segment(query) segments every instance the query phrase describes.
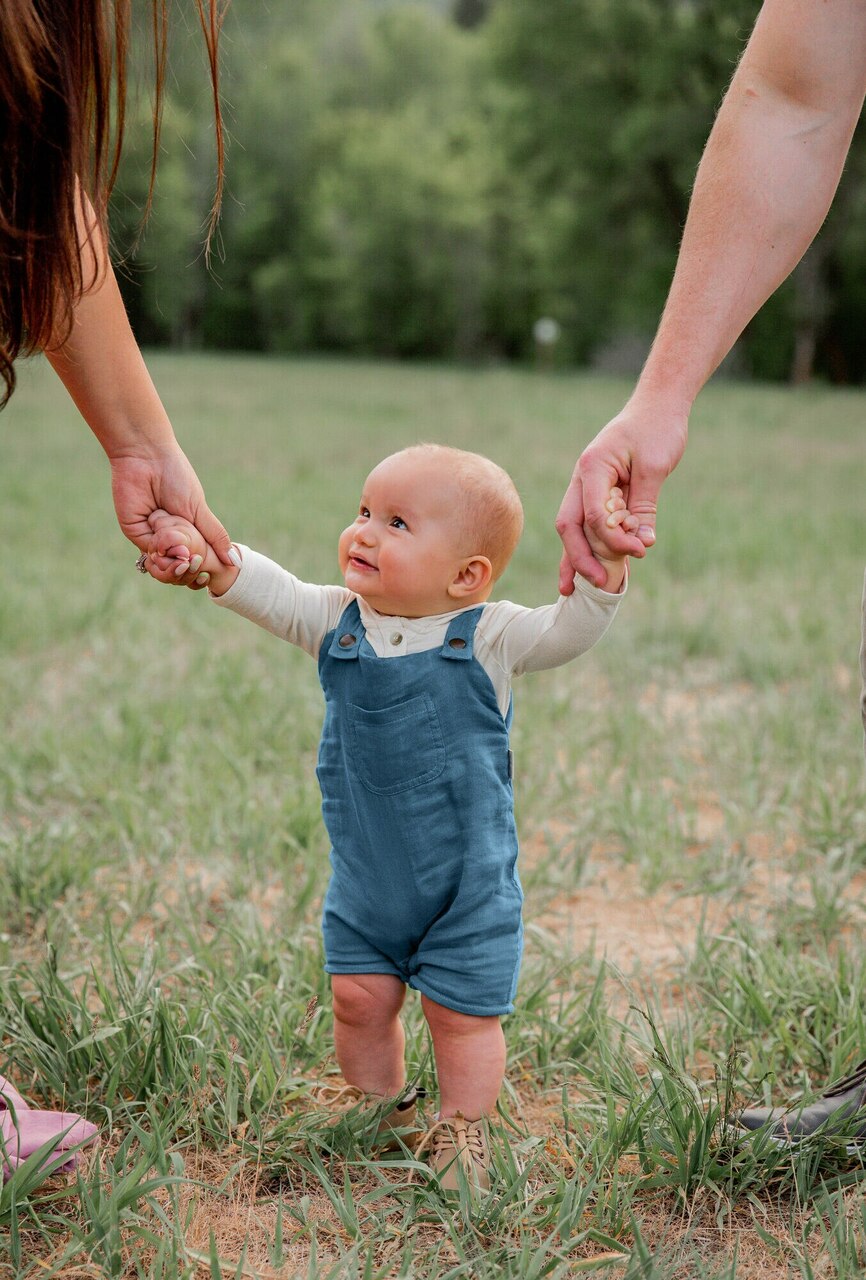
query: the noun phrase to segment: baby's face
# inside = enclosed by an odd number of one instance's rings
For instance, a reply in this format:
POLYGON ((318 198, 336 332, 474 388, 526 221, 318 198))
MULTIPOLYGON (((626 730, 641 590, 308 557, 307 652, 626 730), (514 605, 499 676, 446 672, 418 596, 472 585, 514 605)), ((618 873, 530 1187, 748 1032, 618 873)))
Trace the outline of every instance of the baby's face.
POLYGON ((464 603, 449 596, 448 588, 471 553, 461 519, 459 490, 442 463, 399 453, 383 460, 369 475, 362 491, 358 514, 339 539, 339 562, 347 586, 380 613, 408 617, 421 617, 449 611, 464 603))

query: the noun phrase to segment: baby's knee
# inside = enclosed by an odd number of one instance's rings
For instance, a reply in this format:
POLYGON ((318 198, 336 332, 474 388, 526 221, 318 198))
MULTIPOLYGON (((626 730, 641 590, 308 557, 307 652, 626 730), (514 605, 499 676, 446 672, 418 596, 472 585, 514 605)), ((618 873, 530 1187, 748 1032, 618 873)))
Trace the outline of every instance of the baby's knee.
POLYGON ((351 975, 337 974, 332 976, 332 993, 334 1017, 345 1025, 364 1026, 390 1022, 399 1012, 405 996, 405 987, 398 979, 385 974, 371 974, 351 975))
POLYGON ((422 994, 422 1007, 429 1026, 434 1034, 440 1034, 452 1037, 474 1036, 489 1032, 499 1025, 499 1018, 494 1016, 478 1016, 460 1012, 438 1003, 422 994))

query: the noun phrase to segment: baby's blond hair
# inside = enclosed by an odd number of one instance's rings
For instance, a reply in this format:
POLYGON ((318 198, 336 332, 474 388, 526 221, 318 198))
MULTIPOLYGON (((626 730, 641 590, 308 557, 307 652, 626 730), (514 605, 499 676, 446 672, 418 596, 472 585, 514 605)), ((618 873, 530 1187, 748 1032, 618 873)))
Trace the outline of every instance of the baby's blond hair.
POLYGON ((422 442, 400 451, 400 455, 418 456, 440 464, 450 478, 455 482, 463 502, 462 516, 467 554, 484 555, 491 561, 495 581, 506 568, 522 534, 524 519, 522 504, 514 482, 504 469, 485 456, 453 447, 422 442))

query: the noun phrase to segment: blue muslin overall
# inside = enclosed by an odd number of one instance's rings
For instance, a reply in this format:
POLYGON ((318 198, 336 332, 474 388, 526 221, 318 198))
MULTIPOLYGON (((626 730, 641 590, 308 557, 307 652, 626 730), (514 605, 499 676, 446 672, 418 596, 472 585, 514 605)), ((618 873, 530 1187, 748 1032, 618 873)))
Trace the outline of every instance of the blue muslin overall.
POLYGON ((329 973, 391 973, 440 1004, 466 1014, 489 1016, 512 1012, 522 947, 522 893, 516 871, 517 846, 508 737, 511 715, 503 719, 491 680, 473 653, 475 629, 483 607, 454 615, 442 646, 397 658, 378 658, 367 639, 356 599, 352 601, 321 646, 318 669, 327 704, 317 770, 323 798, 323 816, 331 841, 332 874, 323 909, 326 968, 329 973))

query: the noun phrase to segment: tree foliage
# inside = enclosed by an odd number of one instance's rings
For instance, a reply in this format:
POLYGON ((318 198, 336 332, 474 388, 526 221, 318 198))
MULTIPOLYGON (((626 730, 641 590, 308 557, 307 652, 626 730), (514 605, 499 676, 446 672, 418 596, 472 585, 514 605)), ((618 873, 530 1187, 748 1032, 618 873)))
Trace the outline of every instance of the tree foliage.
MULTIPOLYGON (((128 254, 123 287, 136 328, 145 341, 286 351, 333 349, 394 356, 519 357, 531 353, 533 320, 548 313, 561 324, 563 356, 582 361, 620 333, 651 334, 670 281, 693 177, 714 113, 759 8, 758 0, 549 0, 534 6, 522 0, 295 0, 289 14, 253 0, 233 0, 224 40, 224 86, 230 137, 227 192, 215 260, 208 271, 202 251, 203 228, 212 196, 213 157, 206 78, 194 33, 176 25, 155 212, 133 253, 148 172, 149 106, 144 100, 133 122, 114 212, 115 239, 128 254)), ((832 222, 802 270, 751 328, 744 345, 746 363, 762 376, 785 376, 796 365, 851 379, 866 373, 858 336, 864 314, 862 238, 852 230, 866 212, 865 148, 857 142, 832 222)))

